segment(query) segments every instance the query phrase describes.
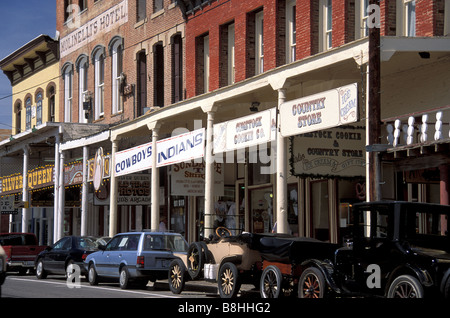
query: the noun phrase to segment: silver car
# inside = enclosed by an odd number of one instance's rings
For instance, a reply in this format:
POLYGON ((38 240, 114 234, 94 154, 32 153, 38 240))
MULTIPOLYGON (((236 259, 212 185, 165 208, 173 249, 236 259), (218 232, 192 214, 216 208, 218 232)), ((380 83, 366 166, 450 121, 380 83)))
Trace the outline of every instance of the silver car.
POLYGON ((133 283, 146 286, 149 280, 154 281, 161 279, 167 279, 168 271, 171 261, 179 255, 187 253, 188 245, 184 237, 176 233, 141 231, 143 232, 130 232, 118 234, 111 239, 106 246, 100 246, 98 251, 88 255, 84 262, 85 269, 88 271, 88 280, 91 285, 97 285, 101 279, 108 279, 119 280, 120 287, 124 289, 128 288, 133 283))

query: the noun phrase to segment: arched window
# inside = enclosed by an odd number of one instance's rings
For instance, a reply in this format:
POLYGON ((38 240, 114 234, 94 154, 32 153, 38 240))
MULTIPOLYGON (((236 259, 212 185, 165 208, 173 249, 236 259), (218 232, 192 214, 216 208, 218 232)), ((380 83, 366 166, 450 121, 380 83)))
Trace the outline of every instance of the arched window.
POLYGON ((89 121, 86 117, 86 111, 83 103, 88 101, 89 96, 88 91, 88 69, 89 65, 88 56, 83 54, 78 57, 76 64, 78 72, 79 92, 78 90, 79 101, 78 105, 79 123, 86 123, 89 121))
POLYGON ((27 130, 31 129, 31 115, 32 101, 31 97, 27 97, 25 101, 26 117, 26 130, 27 130))
POLYGON ((92 60, 94 65, 95 71, 95 108, 94 119, 96 120, 104 116, 104 97, 105 81, 104 83, 105 77, 105 48, 99 45, 94 48, 92 55, 92 60))
POLYGON ((71 122, 72 120, 72 110, 73 88, 73 64, 68 62, 63 65, 62 71, 64 82, 64 122, 71 122))
POLYGON ((17 134, 21 132, 22 128, 22 102, 19 100, 17 100, 14 107, 15 117, 15 121, 13 129, 14 130, 14 134, 17 134))
POLYGON ((36 103, 36 126, 41 125, 42 123, 43 105, 43 93, 41 89, 36 93, 35 99, 36 103))
POLYGON ((120 92, 122 82, 123 66, 123 38, 116 36, 111 41, 109 45, 109 51, 111 56, 112 84, 112 114, 116 114, 123 111, 123 101, 120 92))

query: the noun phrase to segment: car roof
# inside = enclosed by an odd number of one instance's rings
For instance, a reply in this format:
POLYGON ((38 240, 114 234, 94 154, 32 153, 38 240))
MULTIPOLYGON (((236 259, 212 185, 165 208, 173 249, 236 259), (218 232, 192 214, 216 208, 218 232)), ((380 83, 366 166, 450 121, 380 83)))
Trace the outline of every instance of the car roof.
POLYGON ((142 231, 133 231, 117 233, 116 235, 121 235, 140 234, 144 234, 161 235, 168 235, 181 236, 181 234, 180 233, 172 232, 153 231, 149 230, 144 230, 142 231))

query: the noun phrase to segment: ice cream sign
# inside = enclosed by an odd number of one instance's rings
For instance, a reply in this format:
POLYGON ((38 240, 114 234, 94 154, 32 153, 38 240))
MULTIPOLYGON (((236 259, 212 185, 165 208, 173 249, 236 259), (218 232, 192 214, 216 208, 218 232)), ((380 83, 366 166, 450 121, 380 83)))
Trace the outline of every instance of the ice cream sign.
POLYGON ((358 119, 358 93, 357 84, 355 83, 313 95, 286 102, 280 105, 280 109, 281 133, 283 137, 287 137, 330 128, 356 122, 358 119))

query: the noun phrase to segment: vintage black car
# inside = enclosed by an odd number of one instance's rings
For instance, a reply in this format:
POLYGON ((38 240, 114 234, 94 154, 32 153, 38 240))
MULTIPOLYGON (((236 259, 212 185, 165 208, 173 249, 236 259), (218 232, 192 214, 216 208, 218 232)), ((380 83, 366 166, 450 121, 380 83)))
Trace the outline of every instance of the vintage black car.
POLYGON ((378 296, 392 298, 420 298, 432 296, 450 298, 450 237, 448 231, 448 221, 450 214, 450 206, 434 204, 403 202, 382 202, 360 203, 353 205, 353 231, 350 245, 337 249, 333 259, 311 259, 302 264, 302 273, 299 279, 298 290, 298 297, 324 297, 332 294, 358 296, 378 296))

